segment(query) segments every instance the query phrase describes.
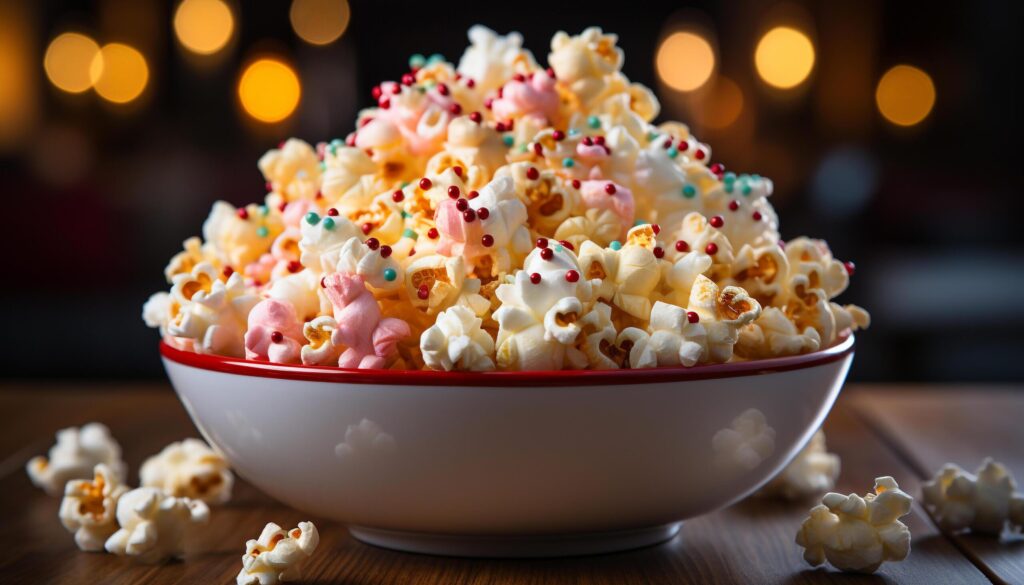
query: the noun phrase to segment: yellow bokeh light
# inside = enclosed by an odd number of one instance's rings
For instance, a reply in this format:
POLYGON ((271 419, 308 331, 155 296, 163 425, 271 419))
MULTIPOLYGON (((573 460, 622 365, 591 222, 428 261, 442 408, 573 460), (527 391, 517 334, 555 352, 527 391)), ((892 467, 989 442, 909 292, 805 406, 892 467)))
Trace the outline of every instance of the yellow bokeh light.
POLYGON ((277 59, 265 58, 252 62, 244 71, 238 83, 238 93, 242 106, 248 114, 259 121, 271 123, 283 120, 291 115, 297 107, 301 96, 301 86, 297 75, 291 67, 277 59))
POLYGON ((689 32, 675 32, 661 43, 656 56, 656 67, 659 76, 665 84, 678 91, 693 91, 704 85, 712 75, 715 65, 715 54, 709 42, 697 34, 689 32))
POLYGON ((936 96, 935 86, 929 75, 921 69, 907 65, 897 65, 888 70, 879 81, 876 91, 876 100, 880 113, 892 123, 901 126, 913 126, 925 119, 934 107, 936 96))
POLYGON ((289 14, 292 26, 298 36, 308 43, 316 45, 327 45, 340 38, 348 26, 350 18, 350 9, 347 0, 293 0, 289 14))
POLYGON ((209 55, 217 52, 226 46, 232 35, 234 28, 234 19, 231 9, 223 0, 183 0, 176 10, 173 22, 174 29, 178 39, 185 48, 200 55, 209 55))
POLYGON ((81 93, 93 87, 93 79, 90 72, 92 64, 101 51, 98 44, 90 38, 82 34, 69 32, 60 35, 53 39, 47 49, 44 58, 44 68, 47 76, 53 85, 62 90, 69 93, 81 93))
POLYGON ((133 101, 145 90, 149 77, 148 67, 145 59, 141 53, 133 47, 119 43, 111 43, 103 46, 93 59, 90 68, 90 75, 96 92, 103 98, 113 103, 123 104, 133 101))
POLYGON ((723 129, 732 125, 739 117, 742 112, 744 101, 743 93, 739 86, 732 80, 723 76, 718 76, 714 82, 709 93, 704 100, 704 104, 702 120, 705 126, 715 129, 723 129))
POLYGON ((768 84, 781 89, 793 88, 805 81, 812 71, 815 61, 815 48, 806 34, 793 28, 780 26, 772 29, 761 38, 755 50, 755 66, 760 77, 768 84))

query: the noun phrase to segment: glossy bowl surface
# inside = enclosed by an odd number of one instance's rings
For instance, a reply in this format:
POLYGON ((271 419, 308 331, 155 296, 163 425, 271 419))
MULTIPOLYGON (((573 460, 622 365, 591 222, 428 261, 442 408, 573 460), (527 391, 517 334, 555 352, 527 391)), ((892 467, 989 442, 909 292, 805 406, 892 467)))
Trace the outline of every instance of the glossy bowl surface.
POLYGON ((853 335, 831 347, 808 355, 719 365, 644 370, 468 373, 370 371, 274 364, 190 353, 161 344, 164 363, 175 389, 203 436, 228 458, 237 473, 270 495, 295 508, 347 523, 356 537, 373 544, 417 552, 478 556, 544 556, 604 552, 642 546, 673 537, 681 521, 720 508, 747 496, 774 475, 805 445, 833 405, 853 359, 853 335))

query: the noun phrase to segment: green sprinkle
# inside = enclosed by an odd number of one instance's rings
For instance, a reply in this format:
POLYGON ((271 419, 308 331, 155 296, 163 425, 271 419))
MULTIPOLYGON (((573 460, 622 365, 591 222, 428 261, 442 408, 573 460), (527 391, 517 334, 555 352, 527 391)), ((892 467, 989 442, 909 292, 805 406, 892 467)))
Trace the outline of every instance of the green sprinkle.
POLYGON ((344 144, 342 140, 340 139, 333 139, 330 144, 334 147, 336 148, 340 148, 344 144))
POLYGON ((622 245, 619 241, 612 241, 609 245, 609 246, 612 250, 617 251, 621 249, 622 245))
POLYGON ((575 162, 572 158, 566 157, 568 158, 563 159, 562 163, 563 167, 570 168, 574 166, 575 162))
POLYGON ((421 85, 417 85, 415 88, 419 93, 424 94, 426 93, 427 89, 425 86, 421 85))
POLYGON ((652 131, 647 134, 647 138, 649 142, 653 142, 658 136, 658 133, 652 131))
POLYGON ((314 212, 310 212, 304 217, 308 224, 312 225, 316 225, 320 220, 320 216, 314 212))
POLYGON ((338 147, 336 145, 332 144, 327 148, 332 156, 336 156, 338 147))
POLYGON ((564 251, 564 247, 563 246, 559 244, 554 247, 554 251, 559 253, 564 251))
POLYGON ((745 196, 749 196, 752 190, 751 185, 747 183, 743 183, 741 187, 741 193, 745 196))
POLYGON ((335 226, 335 222, 332 218, 328 217, 323 219, 323 225, 324 229, 328 230, 332 230, 335 226))
POLYGON ((267 227, 265 226, 260 226, 257 230, 257 235, 260 237, 266 237, 269 235, 269 231, 267 227))
POLYGON ((409 228, 407 228, 403 230, 403 237, 414 239, 418 239, 418 234, 413 230, 409 228))
POLYGON ((588 126, 593 129, 597 129, 601 127, 601 123, 600 119, 596 116, 588 116, 587 122, 588 126))
POLYGON ((760 175, 755 173, 756 174, 750 175, 751 179, 756 180, 760 180, 761 178, 761 176, 760 175))
POLYGON ((325 171, 327 167, 326 162, 322 161, 319 163, 319 167, 321 171, 325 171))
POLYGON ((412 55, 409 59, 409 64, 410 68, 421 68, 425 65, 427 61, 425 57, 421 54, 416 53, 412 55))
POLYGON ((647 222, 641 219, 638 219, 634 221, 634 227, 646 224, 647 222))
POLYGON ((261 215, 266 216, 269 214, 269 208, 266 204, 259 206, 259 210, 261 214, 261 215))
POLYGON ((383 272, 384 279, 389 282, 394 281, 397 277, 397 272, 392 268, 386 268, 383 272))
POLYGON ((736 176, 735 173, 731 172, 726 172, 723 177, 724 182, 728 183, 732 183, 736 180, 736 176))
POLYGON ((401 213, 401 217, 404 219, 408 219, 408 218, 412 217, 412 215, 406 211, 402 209, 401 213))
POLYGON ((724 188, 725 192, 729 194, 733 193, 734 189, 734 184, 731 182, 726 182, 724 186, 724 188))
POLYGON ((520 144, 519 148, 519 152, 521 153, 525 153, 527 151, 527 147, 526 143, 522 143, 524 144, 520 144))
POLYGON ((430 55, 427 61, 428 64, 432 64, 445 61, 444 55, 437 53, 433 53, 435 54, 430 55))
POLYGON ((513 146, 514 142, 514 137, 511 135, 506 135, 504 136, 503 137, 503 142, 506 146, 510 147, 513 146))
POLYGON ((407 181, 401 183, 401 188, 403 189, 409 185, 411 183, 407 181))
POLYGON ((668 149, 668 156, 673 159, 677 157, 679 153, 679 152, 676 146, 673 146, 668 149))
POLYGON ((693 198, 696 194, 696 190, 694 186, 688 184, 683 187, 682 192, 683 196, 687 198, 693 198))
POLYGON ((579 134, 578 130, 574 128, 570 128, 567 132, 568 136, 574 136, 579 134))

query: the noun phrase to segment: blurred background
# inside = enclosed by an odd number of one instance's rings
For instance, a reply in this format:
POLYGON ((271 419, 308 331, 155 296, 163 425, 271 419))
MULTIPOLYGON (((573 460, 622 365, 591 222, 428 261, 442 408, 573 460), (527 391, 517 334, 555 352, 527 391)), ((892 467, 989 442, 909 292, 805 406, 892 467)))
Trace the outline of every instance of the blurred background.
POLYGON ((160 378, 156 332, 143 326, 140 308, 150 293, 166 288, 162 267, 186 237, 197 234, 213 200, 248 203, 265 194, 256 158, 292 134, 313 143, 348 135, 359 109, 371 105, 370 87, 402 75, 412 53, 440 54, 457 63, 470 25, 480 22, 502 33, 519 30, 540 62, 545 62, 550 38, 559 29, 575 34, 593 24, 618 34, 628 76, 653 88, 663 104, 660 118, 685 121, 730 169, 773 177, 784 238, 807 235, 827 238, 837 256, 858 263, 852 286, 839 300, 865 305, 873 314, 872 329, 860 335, 853 379, 898 381, 1021 380, 1024 312, 1016 312, 1016 290, 1024 290, 1024 212, 1019 143, 1021 132, 1017 27, 1008 3, 986 0, 968 3, 852 1, 763 2, 759 1, 604 3, 539 2, 489 3, 456 1, 416 3, 361 0, 184 0, 0 1, 0 190, 14 251, 8 259, 0 303, 5 329, 0 371, 4 377, 160 378))

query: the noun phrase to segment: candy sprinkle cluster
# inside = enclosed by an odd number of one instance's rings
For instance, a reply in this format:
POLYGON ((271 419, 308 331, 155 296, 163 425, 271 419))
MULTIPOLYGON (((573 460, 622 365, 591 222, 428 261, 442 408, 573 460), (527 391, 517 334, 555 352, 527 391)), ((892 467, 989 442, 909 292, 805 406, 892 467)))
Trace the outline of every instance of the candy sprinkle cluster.
POLYGON ((502 37, 479 25, 469 31, 470 44, 456 67, 439 56, 411 58, 409 72, 372 89, 377 106, 360 111, 355 130, 344 139, 313 145, 292 138, 259 159, 268 192, 263 203, 239 208, 217 201, 203 227, 203 238, 190 238, 164 271, 172 289, 147 301, 143 316, 171 345, 185 350, 276 362, 368 368, 482 371, 638 368, 704 364, 805 353, 829 346, 848 331, 869 325, 864 309, 830 302, 847 287, 854 265, 835 260, 825 242, 804 238, 781 241, 777 215, 768 201, 773 182, 758 175, 730 173, 682 123, 651 124, 660 107, 649 88, 630 82, 621 72, 624 55, 615 36, 591 27, 575 37, 560 32, 552 39, 547 68, 540 66, 515 33, 502 37))

